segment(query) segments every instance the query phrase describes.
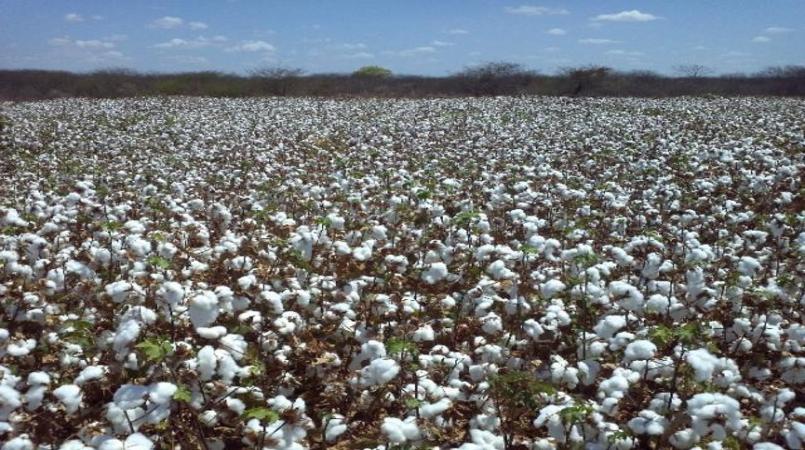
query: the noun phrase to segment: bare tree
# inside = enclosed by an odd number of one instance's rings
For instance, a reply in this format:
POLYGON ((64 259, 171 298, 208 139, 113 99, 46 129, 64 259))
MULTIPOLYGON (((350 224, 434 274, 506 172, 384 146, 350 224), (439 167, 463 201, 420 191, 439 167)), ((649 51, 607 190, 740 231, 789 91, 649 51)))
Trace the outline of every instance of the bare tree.
POLYGON ((272 95, 285 96, 291 88, 304 73, 302 69, 277 66, 275 67, 263 67, 255 69, 250 72, 251 77, 263 81, 261 83, 266 91, 272 95))
POLYGON ((683 76, 683 77, 694 78, 704 77, 713 73, 712 69, 706 66, 699 64, 682 64, 674 67, 674 71, 683 76))

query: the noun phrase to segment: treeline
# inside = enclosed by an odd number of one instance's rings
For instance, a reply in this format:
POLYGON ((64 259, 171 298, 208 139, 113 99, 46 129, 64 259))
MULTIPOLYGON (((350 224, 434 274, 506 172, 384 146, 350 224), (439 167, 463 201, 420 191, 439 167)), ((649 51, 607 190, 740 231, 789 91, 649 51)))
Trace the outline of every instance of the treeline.
POLYGON ((157 74, 116 69, 82 73, 34 70, 0 70, 0 100, 32 100, 65 97, 109 98, 162 95, 193 95, 226 97, 281 96, 358 97, 365 96, 388 97, 428 97, 526 95, 663 97, 690 95, 745 96, 805 96, 805 66, 774 67, 751 75, 744 74, 709 76, 707 68, 694 65, 677 67, 678 76, 665 76, 646 71, 621 72, 605 67, 582 67, 565 69, 554 75, 546 75, 526 70, 517 64, 505 63, 489 63, 443 77, 395 75, 386 69, 375 66, 364 67, 351 74, 306 74, 294 69, 272 68, 257 70, 245 76, 218 72, 204 72, 157 74))

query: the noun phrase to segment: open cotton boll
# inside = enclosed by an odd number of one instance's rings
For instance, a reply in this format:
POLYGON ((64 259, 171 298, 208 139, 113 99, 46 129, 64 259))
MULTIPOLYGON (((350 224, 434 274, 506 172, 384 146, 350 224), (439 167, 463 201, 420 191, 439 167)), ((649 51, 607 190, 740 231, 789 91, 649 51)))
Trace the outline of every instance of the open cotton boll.
POLYGON ((168 382, 160 382, 152 384, 149 388, 149 392, 148 394, 149 400, 157 404, 163 404, 171 401, 172 397, 177 390, 177 386, 168 382))
POLYGON ((651 410, 644 410, 639 413, 639 416, 632 419, 628 422, 628 425, 636 435, 637 434, 660 435, 664 433, 666 428, 668 425, 668 420, 663 416, 651 410))
POLYGON ((540 293, 544 298, 548 299, 553 298, 557 294, 565 290, 566 285, 559 280, 555 279, 552 279, 540 285, 540 293))
POLYGON ((400 370, 400 366, 394 360, 386 358, 379 358, 371 361, 371 363, 360 371, 360 379, 362 384, 370 386, 386 384, 397 376, 400 370))
POLYGON ((88 366, 81 371, 74 381, 74 384, 78 385, 82 385, 87 382, 94 380, 101 379, 105 375, 108 370, 106 366, 88 366))
POLYGON ((150 450, 154 448, 154 444, 149 438, 144 435, 140 433, 134 433, 127 437, 124 442, 123 446, 123 450, 150 450))
POLYGON ((205 381, 210 380, 216 371, 217 359, 214 348, 208 345, 202 348, 197 354, 197 358, 196 369, 198 370, 201 380, 205 381))
POLYGON ((448 274, 448 270, 446 264, 442 262, 435 262, 430 265, 427 270, 422 272, 422 280, 429 284, 434 284, 446 278, 448 274))
POLYGON ((421 439, 421 433, 416 423, 416 418, 411 417, 401 420, 398 418, 390 417, 386 417, 381 426, 381 430, 390 442, 400 444, 410 441, 416 441, 421 439))
POLYGON ((452 404, 451 400, 447 398, 443 398, 438 401, 434 403, 428 403, 422 404, 419 408, 420 416, 425 418, 429 418, 434 417, 440 415, 450 408, 452 404))
POLYGON ((622 315, 608 315, 599 321, 598 324, 593 327, 593 329, 598 336, 603 339, 611 339, 617 331, 626 326, 627 323, 626 316, 622 315))
POLYGON ((4 443, 0 450, 34 450, 34 444, 30 439, 27 434, 24 434, 13 438, 4 443))
POLYGON ((657 350, 656 345, 650 341, 646 340, 637 340, 628 344, 625 350, 624 355, 626 361, 645 360, 653 358, 657 350))
POLYGON ((738 271, 742 274, 750 277, 754 275, 755 273, 761 266, 760 262, 756 259, 752 257, 746 256, 742 256, 738 264, 738 271))
POLYGON ((125 354, 128 350, 129 344, 135 341, 140 334, 141 326, 136 320, 131 319, 123 322, 119 325, 113 340, 113 348, 117 353, 119 357, 125 356, 125 354))
POLYGON ((325 440, 328 442, 332 442, 336 440, 339 436, 346 432, 348 427, 345 423, 345 419, 343 415, 337 414, 333 414, 327 421, 325 429, 325 440))
POLYGON ((189 302, 188 310, 191 321, 195 328, 203 327, 207 327, 217 319, 219 312, 218 303, 218 299, 215 293, 206 289, 195 295, 189 302))
POLYGON ((499 259, 488 265, 486 271, 493 279, 497 280, 512 279, 517 277, 517 274, 506 267, 505 262, 499 259))
POLYGON ((53 395, 64 405, 66 413, 71 414, 77 411, 80 406, 82 399, 82 394, 81 389, 79 386, 72 384, 63 385, 53 390, 53 395))
POLYGON ((708 350, 703 348, 689 351, 685 355, 685 359, 690 366, 694 369, 696 381, 703 381, 710 380, 719 363, 719 358, 711 354, 708 350))

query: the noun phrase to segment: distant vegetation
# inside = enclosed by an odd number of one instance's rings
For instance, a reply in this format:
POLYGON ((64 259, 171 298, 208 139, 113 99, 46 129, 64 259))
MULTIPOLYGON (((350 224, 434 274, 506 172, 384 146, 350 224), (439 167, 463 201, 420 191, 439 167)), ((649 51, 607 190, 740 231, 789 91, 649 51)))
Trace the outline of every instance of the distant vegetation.
POLYGON ((712 76, 713 70, 702 65, 680 65, 675 68, 676 76, 670 77, 647 71, 619 72, 606 67, 591 66, 567 68, 554 75, 546 75, 527 70, 518 64, 503 62, 494 62, 467 68, 457 73, 444 77, 397 75, 380 66, 365 66, 350 74, 305 74, 299 69, 277 67, 263 68, 244 75, 210 72, 156 74, 117 69, 84 73, 32 70, 0 70, 0 99, 21 100, 67 97, 84 97, 107 98, 161 95, 197 95, 221 97, 276 96, 361 97, 367 96, 388 97, 438 97, 516 95, 623 96, 653 97, 717 95, 728 96, 755 95, 784 96, 805 96, 805 66, 773 67, 758 73, 712 76))

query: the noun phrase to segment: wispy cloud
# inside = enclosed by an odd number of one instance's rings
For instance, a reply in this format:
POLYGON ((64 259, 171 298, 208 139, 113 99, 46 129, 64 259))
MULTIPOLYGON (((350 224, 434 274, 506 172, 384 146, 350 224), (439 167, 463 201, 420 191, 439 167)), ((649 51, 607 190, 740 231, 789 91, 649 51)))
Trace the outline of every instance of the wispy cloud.
POLYGON ((227 50, 233 52, 266 52, 268 53, 273 52, 277 49, 273 45, 267 42, 260 40, 254 41, 242 41, 236 45, 228 48, 227 50))
POLYGON ((758 35, 760 36, 755 36, 752 40, 752 42, 757 43, 766 43, 771 42, 771 38, 767 37, 768 36, 758 35))
POLYGON ((658 17, 649 13, 644 13, 638 10, 631 10, 608 14, 602 14, 595 17, 591 20, 598 21, 623 22, 645 22, 657 20, 658 17))
POLYGON ((198 21, 193 21, 188 23, 188 27, 193 30, 200 30, 207 29, 208 25, 206 23, 198 21))
POLYGON ((51 46, 68 47, 73 47, 85 49, 112 49, 116 45, 112 42, 95 39, 89 40, 74 40, 66 36, 64 37, 51 38, 48 42, 51 46))
POLYGON ((431 54, 436 52, 435 48, 431 46, 420 46, 412 48, 403 50, 397 53, 401 56, 407 57, 424 55, 427 54, 431 54))
POLYGON ((454 28, 447 31, 447 34, 454 35, 465 35, 469 34, 469 31, 465 29, 459 28, 454 28))
POLYGON ((155 48, 168 49, 178 48, 185 49, 192 49, 208 47, 215 45, 219 45, 227 41, 226 37, 222 36, 216 36, 212 38, 208 38, 201 36, 194 39, 188 39, 174 38, 164 42, 154 45, 155 48))
POLYGON ((630 51, 619 49, 612 49, 614 50, 609 50, 604 53, 608 55, 623 56, 636 57, 645 55, 643 54, 645 53, 638 51, 630 51))
POLYGON ((434 40, 429 44, 436 47, 447 47, 455 45, 454 43, 450 42, 442 41, 438 40, 434 40))
POLYGON ((585 38, 577 41, 582 44, 595 45, 607 45, 620 43, 620 41, 602 38, 585 38))
POLYGON ((371 59, 375 57, 376 56, 372 53, 368 52, 356 52, 354 53, 342 55, 345 57, 343 58, 354 59, 371 59))
POLYGON ((68 22, 74 23, 83 22, 85 18, 81 15, 76 13, 69 13, 64 16, 64 20, 68 22))
POLYGON ((553 28, 546 31, 547 34, 559 36, 568 34, 567 33, 565 29, 560 28, 553 28))
POLYGON ((165 16, 151 22, 151 27, 155 28, 166 29, 172 29, 180 27, 184 24, 184 20, 182 18, 170 16, 165 16))
POLYGON ((504 8, 505 12, 516 15, 534 16, 551 15, 564 15, 569 14, 568 10, 561 8, 552 8, 543 6, 529 5, 522 5, 514 7, 509 6, 504 8))
POLYGON ((764 31, 765 33, 774 34, 778 34, 789 33, 794 31, 795 30, 791 28, 775 26, 770 26, 772 27, 767 27, 764 31))

